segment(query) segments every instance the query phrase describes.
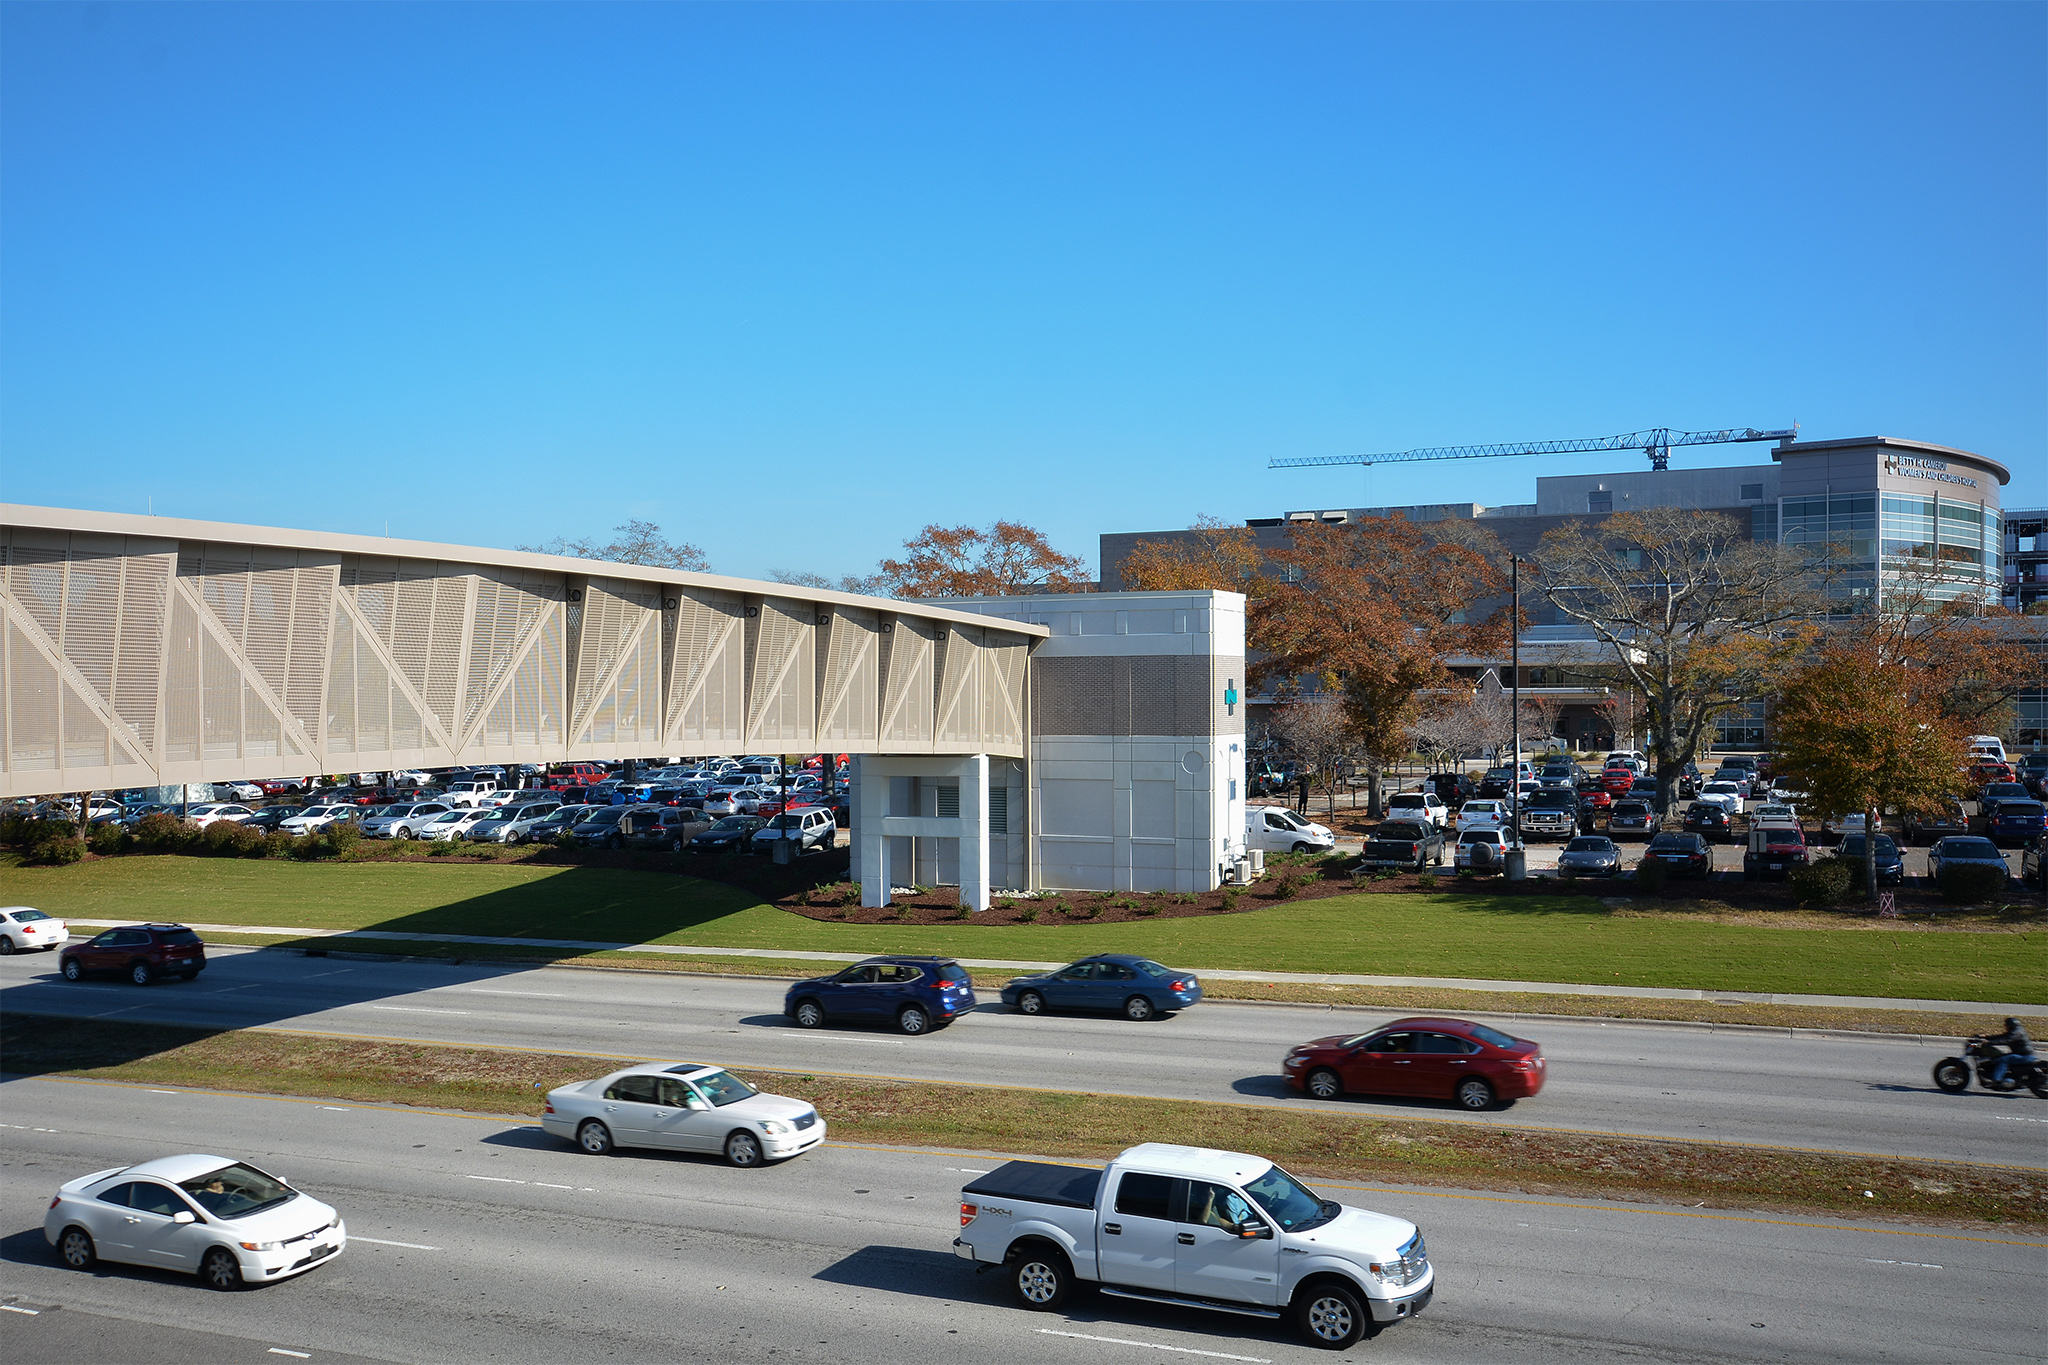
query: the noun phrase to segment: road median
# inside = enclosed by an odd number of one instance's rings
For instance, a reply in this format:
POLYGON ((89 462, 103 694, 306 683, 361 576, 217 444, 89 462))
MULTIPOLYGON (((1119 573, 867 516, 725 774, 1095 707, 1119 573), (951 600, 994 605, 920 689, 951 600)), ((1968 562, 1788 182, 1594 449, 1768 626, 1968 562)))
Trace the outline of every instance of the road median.
MULTIPOLYGON (((1313 1110, 1223 1102, 1181 1101, 927 1082, 909 1082, 749 1068, 769 1088, 815 1102, 841 1141, 1036 1154, 1065 1159, 1105 1160, 1124 1147, 1166 1135, 1190 1144, 1261 1152, 1305 1176, 1582 1197, 1646 1199, 1706 1206, 2048 1231, 2048 1172, 2014 1168, 1497 1126, 1480 1121, 1392 1120, 1339 1107, 1313 1110)), ((156 1025, 52 1019, 12 1012, 0 1024, 0 1048, 12 1075, 72 1076, 113 1082, 454 1109, 532 1119, 546 1089, 640 1059, 381 1041, 258 1030, 221 1032, 156 1025)))

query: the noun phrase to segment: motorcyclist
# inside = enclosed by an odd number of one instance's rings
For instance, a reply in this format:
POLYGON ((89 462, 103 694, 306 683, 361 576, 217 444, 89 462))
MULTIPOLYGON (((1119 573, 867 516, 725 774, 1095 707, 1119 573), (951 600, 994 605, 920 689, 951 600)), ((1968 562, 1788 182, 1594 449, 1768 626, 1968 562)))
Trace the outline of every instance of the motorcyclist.
POLYGON ((2005 1033, 1986 1037, 1984 1041, 1989 1044, 2005 1046, 2010 1050, 1997 1058, 1990 1068, 1989 1077, 1994 1084, 2003 1084, 2008 1071, 2017 1059, 2032 1059, 2033 1055, 2029 1038, 2016 1017, 2006 1017, 2005 1022, 2005 1033))

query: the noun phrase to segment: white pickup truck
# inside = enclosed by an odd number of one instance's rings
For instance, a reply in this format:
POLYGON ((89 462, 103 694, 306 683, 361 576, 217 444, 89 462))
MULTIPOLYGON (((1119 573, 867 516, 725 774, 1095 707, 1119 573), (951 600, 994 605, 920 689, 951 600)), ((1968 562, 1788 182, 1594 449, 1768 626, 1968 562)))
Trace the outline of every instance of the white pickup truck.
POLYGON ((963 1187, 956 1254, 985 1268, 1000 1266, 1019 1305, 1030 1310, 1058 1309, 1078 1282, 1096 1282, 1103 1294, 1272 1319, 1289 1317, 1308 1344, 1342 1350, 1394 1321, 1417 1315, 1432 1298, 1434 1274, 1421 1234, 1412 1222, 1323 1199, 1275 1164, 1259 1156, 1152 1142, 1125 1150, 1105 1170, 1012 1160, 963 1187))

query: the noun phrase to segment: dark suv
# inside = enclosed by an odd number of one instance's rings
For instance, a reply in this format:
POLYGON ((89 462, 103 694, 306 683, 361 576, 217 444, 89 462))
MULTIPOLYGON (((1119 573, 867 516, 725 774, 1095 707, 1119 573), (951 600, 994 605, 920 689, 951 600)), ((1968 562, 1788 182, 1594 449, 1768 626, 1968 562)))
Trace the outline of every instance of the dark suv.
POLYGON ((922 1034, 975 1008, 977 1002, 966 970, 952 959, 914 956, 890 956, 865 959, 831 976, 794 983, 785 996, 784 1013, 801 1027, 816 1028, 831 1020, 893 1023, 903 1034, 922 1034))
POLYGON ((206 967, 205 945, 194 931, 182 925, 157 923, 110 928, 89 941, 69 945, 60 950, 60 970, 67 980, 78 981, 90 973, 113 973, 125 976, 137 985, 148 985, 160 975, 175 975, 189 982, 206 967))

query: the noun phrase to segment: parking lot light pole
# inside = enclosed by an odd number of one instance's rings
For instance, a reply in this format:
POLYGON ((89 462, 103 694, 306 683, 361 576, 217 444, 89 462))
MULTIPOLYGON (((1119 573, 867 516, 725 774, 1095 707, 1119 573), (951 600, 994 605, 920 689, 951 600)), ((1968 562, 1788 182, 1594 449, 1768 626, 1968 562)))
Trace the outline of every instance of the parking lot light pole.
POLYGON ((1510 880, 1521 880, 1526 878, 1526 855, 1519 822, 1519 798, 1521 755, 1519 695, 1519 556, 1511 556, 1511 728, 1513 751, 1511 760, 1509 800, 1511 831, 1510 843, 1505 858, 1505 877, 1510 880))

